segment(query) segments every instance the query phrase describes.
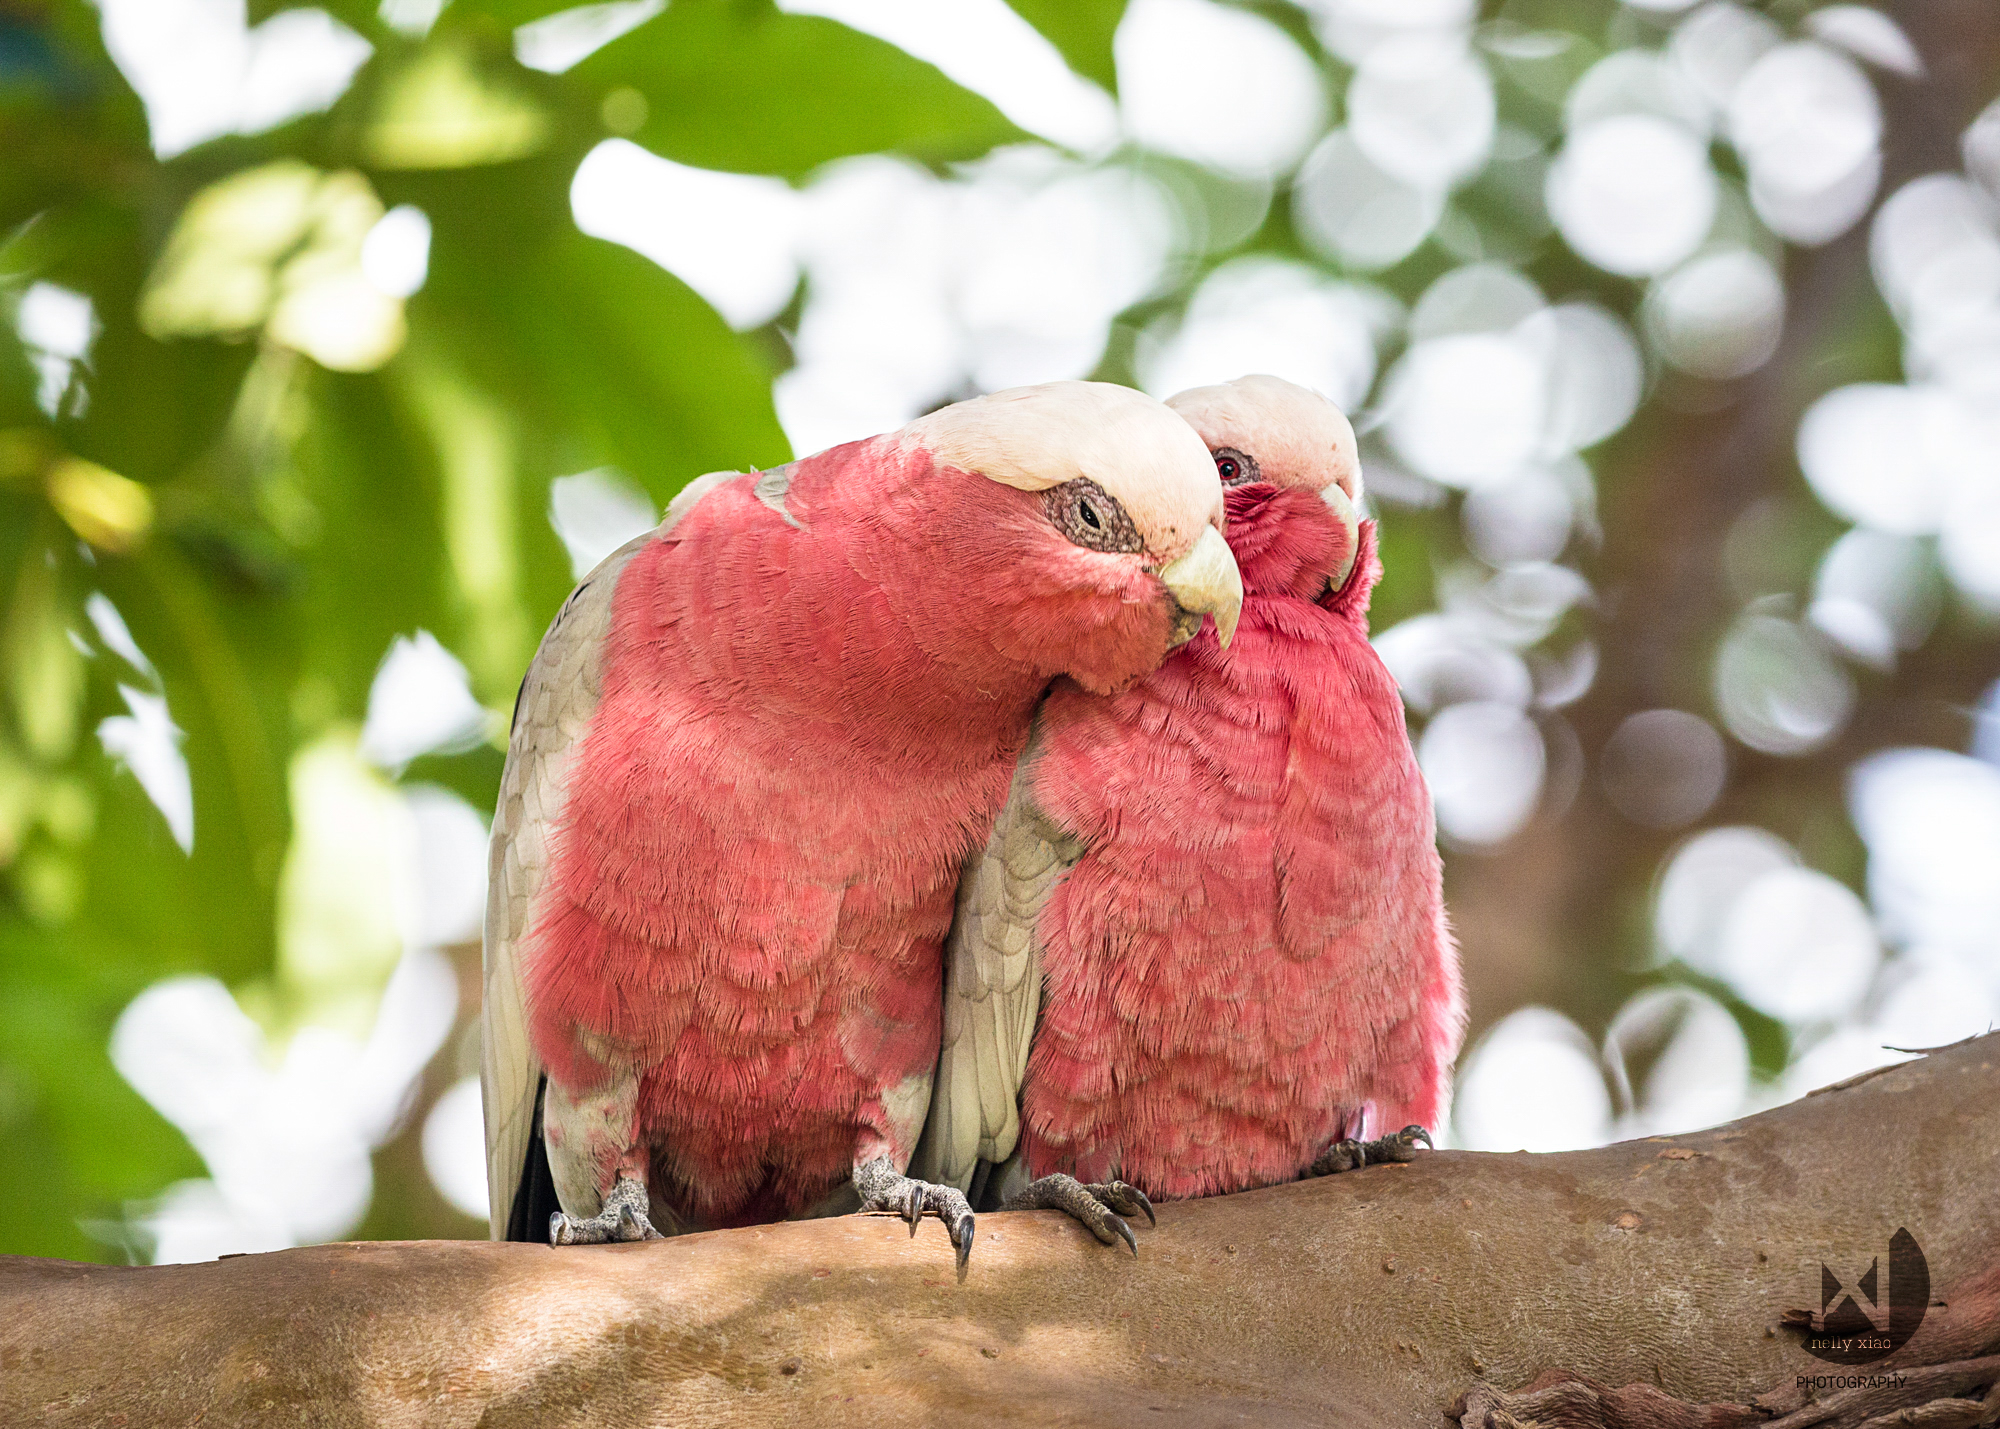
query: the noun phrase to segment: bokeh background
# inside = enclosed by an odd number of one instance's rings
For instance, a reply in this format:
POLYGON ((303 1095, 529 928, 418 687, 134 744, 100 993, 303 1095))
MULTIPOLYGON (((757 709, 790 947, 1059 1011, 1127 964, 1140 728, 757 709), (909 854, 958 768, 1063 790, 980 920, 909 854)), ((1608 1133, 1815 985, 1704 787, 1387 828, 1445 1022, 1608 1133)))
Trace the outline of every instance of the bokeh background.
POLYGON ((1088 375, 1167 393, 1259 369, 1318 387, 1355 413, 1387 567, 1374 618, 1435 795, 1474 1016, 1450 1138, 1465 1147, 1555 1149, 1712 1123, 1995 1023, 2000 977, 2000 9, 1987 0, 1864 5, 1670 0, 630 0, 566 9, 554 0, 0 0, 0 1144, 0 1251, 173 1261, 334 1238, 480 1235, 483 1195, 474 1027, 486 833, 516 681, 570 583, 702 471, 778 463, 987 388, 1088 375))

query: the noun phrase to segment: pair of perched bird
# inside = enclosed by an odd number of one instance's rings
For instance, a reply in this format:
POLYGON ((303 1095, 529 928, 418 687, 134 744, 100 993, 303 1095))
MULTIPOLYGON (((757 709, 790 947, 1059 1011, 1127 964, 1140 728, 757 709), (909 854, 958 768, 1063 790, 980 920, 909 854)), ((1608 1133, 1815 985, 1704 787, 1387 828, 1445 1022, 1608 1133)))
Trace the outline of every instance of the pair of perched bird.
POLYGON ((857 1209, 942 1217, 964 1266, 978 1207, 1057 1207, 1110 1244, 1151 1201, 1239 1190, 1411 1155, 1439 1116, 1464 1017, 1426 794, 1393 682, 1367 643, 1367 598, 1379 572, 1351 426, 1326 399, 1273 377, 1252 377, 1160 402, 1112 384, 1061 382, 980 397, 774 470, 704 476, 676 499, 661 526, 608 557, 575 590, 550 627, 521 687, 493 833, 486 941, 483 1065, 492 1235, 587 1243, 857 1209))

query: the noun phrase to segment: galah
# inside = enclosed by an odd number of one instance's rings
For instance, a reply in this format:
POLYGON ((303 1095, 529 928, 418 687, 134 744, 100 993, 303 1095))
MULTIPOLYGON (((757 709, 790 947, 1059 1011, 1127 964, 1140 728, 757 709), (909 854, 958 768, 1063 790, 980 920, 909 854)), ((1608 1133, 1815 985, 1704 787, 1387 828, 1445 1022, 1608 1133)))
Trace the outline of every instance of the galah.
POLYGON ((1038 701, 1056 676, 1108 693, 1151 671, 1210 616, 1226 642, 1241 604, 1240 579, 1221 533, 1222 489, 1199 437, 1166 406, 1124 387, 1070 381, 1003 392, 940 409, 896 431, 760 472, 710 474, 687 488, 658 528, 607 557, 571 594, 544 637, 519 693, 492 839, 485 951, 483 1072, 492 1236, 568 1243, 637 1239, 836 1209, 847 1206, 945 1218, 963 1266, 974 1222, 961 1193, 904 1177, 927 1108, 940 1035, 941 950, 962 865, 982 846, 1004 801, 1038 701))
POLYGON ((1275 378, 1256 376, 1184 393, 1169 402, 1203 437, 1227 491, 1228 534, 1246 591, 1234 646, 1201 636, 1132 688, 1109 696, 1060 681, 1046 698, 994 835, 964 875, 947 952, 945 1033, 929 1122, 913 1173, 966 1190, 975 1204, 1065 1209, 1105 1241, 1135 1242, 1122 1216, 1153 1212, 1149 1201, 1224 1193, 1413 1155, 1441 1114, 1464 1019, 1456 956, 1445 918, 1431 804, 1408 737, 1398 689, 1367 640, 1366 605, 1379 572, 1352 427, 1324 397, 1275 378))

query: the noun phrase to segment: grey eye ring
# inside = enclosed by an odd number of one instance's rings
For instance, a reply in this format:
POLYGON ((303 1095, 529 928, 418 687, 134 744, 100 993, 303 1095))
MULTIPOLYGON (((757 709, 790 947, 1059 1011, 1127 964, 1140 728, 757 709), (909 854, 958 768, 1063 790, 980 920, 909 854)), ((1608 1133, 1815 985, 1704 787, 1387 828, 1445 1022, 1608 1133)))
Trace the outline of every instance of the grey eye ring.
POLYGON ((1119 502, 1094 481, 1080 476, 1044 492, 1044 511, 1051 523, 1072 543, 1089 549, 1111 553, 1137 553, 1143 551, 1144 543, 1135 524, 1119 502))

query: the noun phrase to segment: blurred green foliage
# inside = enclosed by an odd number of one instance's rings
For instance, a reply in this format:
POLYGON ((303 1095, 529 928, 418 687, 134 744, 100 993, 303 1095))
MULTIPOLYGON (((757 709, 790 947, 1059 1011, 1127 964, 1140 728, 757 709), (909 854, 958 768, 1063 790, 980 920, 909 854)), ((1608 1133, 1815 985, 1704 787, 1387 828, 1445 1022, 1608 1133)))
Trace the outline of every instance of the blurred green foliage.
MULTIPOLYGON (((654 263, 574 228, 567 186, 588 148, 617 131, 685 163, 796 177, 835 157, 888 150, 940 165, 1025 137, 988 102, 888 44, 825 19, 781 14, 768 0, 685 0, 560 77, 527 71, 512 57, 512 27, 563 7, 545 0, 456 0, 421 43, 381 23, 374 0, 337 0, 324 7, 374 45, 374 54, 335 106, 253 137, 223 137, 162 163, 151 151, 144 108, 105 54, 95 9, 79 0, 0 5, 0 294, 8 311, 31 282, 47 281, 89 296, 99 326, 86 368, 52 417, 36 403, 37 371, 8 322, 0 332, 0 1003, 0 1131, 20 1172, 0 1186, 0 1251, 90 1259, 120 1253, 80 1228, 201 1169, 197 1156, 115 1073, 105 1051, 114 1018, 151 981, 201 971, 252 992, 273 975, 292 757, 328 731, 360 723, 374 672, 392 638, 425 627, 466 661, 479 699, 503 710, 539 633, 571 584, 568 557, 546 519, 552 477, 615 466, 662 505, 695 474, 789 457, 770 399, 776 343, 735 334, 694 292, 654 263), (155 336, 141 321, 147 287, 195 195, 217 181, 286 160, 324 175, 358 173, 381 206, 417 204, 433 225, 427 284, 406 305, 407 340, 375 370, 333 371, 274 337, 275 315, 184 338, 155 336), (138 786, 91 736, 100 720, 127 712, 117 687, 149 682, 91 636, 85 600, 106 593, 156 667, 190 767, 197 838, 186 856, 138 786)), ((1119 5, 1029 6, 1080 69, 1106 81, 1119 5)), ((500 753, 484 748, 411 770, 491 807, 500 753)), ((408 1154, 383 1173, 397 1187, 422 1184, 408 1154)), ((402 1232, 464 1231, 435 1209, 402 1232)), ((285 6, 252 0, 253 25, 285 6)), ((398 1230, 393 1203, 370 1229, 398 1230)))

